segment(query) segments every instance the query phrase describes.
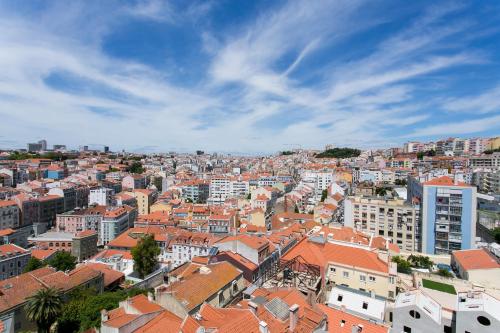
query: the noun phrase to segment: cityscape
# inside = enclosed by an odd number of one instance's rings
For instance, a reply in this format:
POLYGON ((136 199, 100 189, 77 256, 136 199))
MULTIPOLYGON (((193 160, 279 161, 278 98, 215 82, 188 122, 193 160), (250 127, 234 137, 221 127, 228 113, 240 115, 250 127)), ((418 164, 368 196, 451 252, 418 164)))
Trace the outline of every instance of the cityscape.
POLYGON ((500 3, 492 2, 327 1, 171 1, 167 0, 93 1, 10 1, 0 2, 0 222, 0 332, 169 333, 496 333, 500 332, 500 60, 500 3))

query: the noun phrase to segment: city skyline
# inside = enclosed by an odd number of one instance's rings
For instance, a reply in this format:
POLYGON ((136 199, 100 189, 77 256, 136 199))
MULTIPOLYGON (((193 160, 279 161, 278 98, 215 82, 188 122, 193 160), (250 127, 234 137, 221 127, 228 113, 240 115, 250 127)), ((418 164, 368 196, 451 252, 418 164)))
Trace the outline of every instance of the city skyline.
POLYGON ((290 149, 295 145, 321 150, 326 144, 364 148, 399 146, 408 141, 432 141, 450 136, 467 137, 491 137, 500 135, 500 87, 499 30, 500 6, 493 2, 449 2, 437 4, 427 1, 409 4, 384 0, 376 5, 366 1, 214 2, 135 1, 127 2, 25 2, 5 1, 0 4, 0 65, 4 69, 0 75, 0 148, 19 148, 43 138, 49 142, 75 147, 89 143, 111 146, 113 150, 148 152, 201 150, 227 152, 268 153, 290 149))

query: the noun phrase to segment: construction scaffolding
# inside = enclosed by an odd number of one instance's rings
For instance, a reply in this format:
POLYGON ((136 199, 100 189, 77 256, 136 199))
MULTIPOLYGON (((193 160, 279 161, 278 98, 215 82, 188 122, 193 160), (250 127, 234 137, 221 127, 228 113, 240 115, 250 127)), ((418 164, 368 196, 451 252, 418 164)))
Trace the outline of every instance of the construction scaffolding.
POLYGON ((299 255, 290 260, 279 259, 280 260, 274 275, 263 284, 263 287, 268 288, 282 288, 291 287, 296 288, 307 295, 312 291, 318 296, 322 290, 321 275, 321 270, 318 265, 310 264, 305 261, 302 256, 299 255))

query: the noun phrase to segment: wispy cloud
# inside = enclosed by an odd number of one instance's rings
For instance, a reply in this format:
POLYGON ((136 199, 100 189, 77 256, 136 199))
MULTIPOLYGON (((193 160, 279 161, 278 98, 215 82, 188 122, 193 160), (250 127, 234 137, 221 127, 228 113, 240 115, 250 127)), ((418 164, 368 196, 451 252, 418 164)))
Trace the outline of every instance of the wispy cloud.
MULTIPOLYGON (((195 149, 237 151, 273 151, 295 143, 310 147, 319 147, 327 143, 363 146, 390 145, 409 136, 457 135, 495 129, 500 91, 496 88, 475 96, 450 98, 446 91, 432 91, 429 98, 422 98, 423 92, 435 83, 435 78, 446 77, 445 71, 466 66, 484 66, 489 52, 469 46, 475 34, 483 36, 475 21, 453 16, 467 8, 463 5, 441 4, 419 10, 407 9, 413 17, 408 24, 399 23, 395 29, 384 27, 398 21, 397 13, 377 8, 365 0, 325 1, 291 1, 279 6, 269 7, 241 23, 232 21, 226 28, 212 28, 210 13, 225 9, 211 2, 182 3, 151 0, 130 3, 114 2, 55 2, 40 10, 27 13, 0 4, 0 90, 0 132, 15 143, 31 141, 33 137, 45 137, 50 141, 76 146, 88 142, 106 143, 116 148, 152 150, 195 149), (107 36, 137 21, 152 21, 166 33, 179 32, 198 26, 198 38, 187 47, 200 71, 193 82, 185 83, 174 68, 143 63, 136 59, 114 58, 102 48, 107 36), (489 113, 493 117, 457 122, 450 111, 489 113), (373 29, 383 31, 366 45, 355 46, 363 51, 349 49, 350 44, 371 34, 373 29), (430 125, 429 119, 440 112, 443 125, 430 125), (402 133, 410 127, 415 129, 409 134, 402 133), (462 41, 459 37, 466 32, 468 37, 462 41)), ((172 48, 184 48, 185 37, 172 41, 172 48)))
POLYGON ((500 112, 500 85, 496 87, 483 93, 479 94, 475 96, 470 96, 459 98, 453 98, 446 101, 443 105, 444 109, 451 111, 472 113, 473 114, 483 114, 495 112, 500 112))

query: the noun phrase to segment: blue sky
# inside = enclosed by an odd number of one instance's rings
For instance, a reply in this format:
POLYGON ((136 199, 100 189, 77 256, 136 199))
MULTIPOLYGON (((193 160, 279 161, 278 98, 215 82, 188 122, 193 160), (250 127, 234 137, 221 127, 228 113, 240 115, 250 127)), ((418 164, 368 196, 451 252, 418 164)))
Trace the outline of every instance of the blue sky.
POLYGON ((176 151, 271 152, 296 147, 321 148, 326 144, 371 148, 397 146, 408 140, 432 140, 449 136, 470 137, 500 135, 500 1, 365 1, 361 0, 311 1, 158 1, 23 1, 0 1, 0 148, 25 147, 25 143, 44 138, 51 144, 66 144, 73 148, 85 144, 106 144, 113 150, 145 151, 176 151))

